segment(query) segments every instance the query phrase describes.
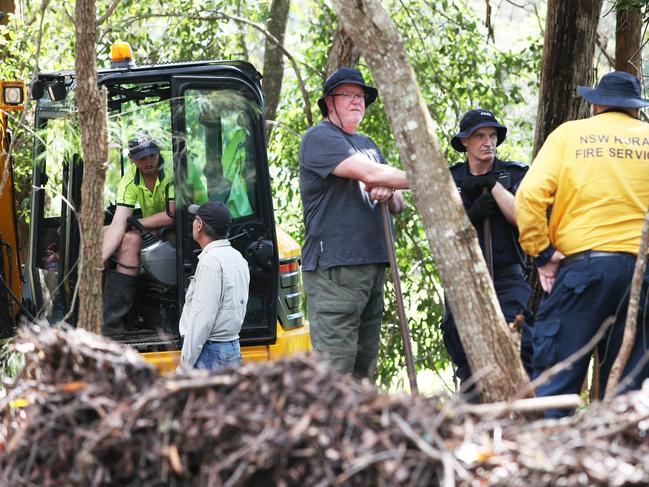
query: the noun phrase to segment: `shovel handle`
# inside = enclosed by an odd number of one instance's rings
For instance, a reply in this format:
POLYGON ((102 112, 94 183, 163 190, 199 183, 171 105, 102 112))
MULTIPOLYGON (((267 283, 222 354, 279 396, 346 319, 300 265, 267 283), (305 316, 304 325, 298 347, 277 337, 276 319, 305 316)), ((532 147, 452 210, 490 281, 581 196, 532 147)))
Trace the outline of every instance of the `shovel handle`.
MULTIPOLYGON (((491 219, 488 217, 483 220, 484 253, 484 257, 486 262, 487 267, 491 277, 493 278, 493 249, 492 236, 491 219)), ((486 188, 483 188, 483 194, 484 194, 490 191, 486 188)))
POLYGON ((387 253, 394 287, 401 334, 403 340, 407 371, 410 387, 412 395, 419 395, 417 383, 409 329, 407 321, 401 288, 399 270, 396 261, 396 255, 392 230, 390 223, 390 215, 387 202, 380 203, 383 223, 387 253))

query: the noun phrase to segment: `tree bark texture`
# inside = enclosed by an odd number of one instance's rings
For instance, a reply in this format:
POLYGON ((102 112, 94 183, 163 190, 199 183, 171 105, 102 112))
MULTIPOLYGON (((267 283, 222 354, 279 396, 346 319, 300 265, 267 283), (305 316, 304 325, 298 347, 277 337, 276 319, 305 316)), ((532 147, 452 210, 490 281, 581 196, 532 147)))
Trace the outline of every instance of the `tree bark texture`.
POLYGON ((589 112, 588 104, 575 92, 578 85, 592 85, 594 77, 593 64, 598 22, 603 0, 548 0, 547 13, 540 83, 539 101, 533 154, 536 154, 549 134, 557 127, 566 121, 588 117, 589 112))
POLYGON ((6 15, 0 20, 0 25, 6 25, 8 22, 8 14, 15 12, 15 0, 0 0, 0 12, 2 12, 6 15))
POLYGON ((503 317, 474 229, 467 217, 439 146, 434 125, 418 87, 415 74, 409 62, 399 32, 377 0, 334 0, 333 5, 339 17, 347 28, 347 32, 368 63, 383 99, 401 157, 405 165, 415 200, 425 226, 427 236, 472 370, 483 376, 476 382, 483 401, 490 402, 512 398, 527 382, 527 378, 503 317))
POLYGON ((615 61, 615 69, 621 71, 625 71, 641 78, 642 72, 641 47, 642 27, 642 15, 640 9, 621 9, 616 12, 616 38, 615 61))
POLYGON ((79 313, 77 323, 79 327, 85 328, 96 333, 100 333, 103 313, 101 252, 103 235, 103 194, 108 155, 107 132, 107 96, 105 88, 100 91, 97 84, 96 59, 96 47, 97 31, 95 13, 95 0, 77 0, 75 24, 76 38, 76 52, 75 67, 77 78, 77 104, 81 135, 84 164, 84 175, 82 183, 82 202, 80 219, 81 233, 81 243, 79 279, 79 313))
MULTIPOLYGON (((7 25, 9 20, 9 14, 15 13, 15 4, 14 0, 0 0, 0 25, 7 25)), ((6 46, 0 46, 0 61, 7 55, 7 50, 6 46)), ((0 176, 0 178, 4 178, 4 176, 0 176)))
POLYGON ((341 67, 355 67, 358 63, 361 53, 355 46, 353 41, 346 31, 343 23, 339 20, 338 27, 333 40, 328 60, 325 77, 328 77, 341 67))
MULTIPOLYGON (((280 96, 284 72, 284 55, 280 48, 266 37, 264 53, 263 82, 263 87, 265 102, 265 120, 275 120, 280 96)), ((273 0, 271 5, 270 16, 267 23, 267 31, 275 37, 279 42, 283 43, 284 39, 290 6, 290 0, 273 0)), ((269 141, 272 130, 272 125, 267 124, 266 129, 266 137, 269 141)))

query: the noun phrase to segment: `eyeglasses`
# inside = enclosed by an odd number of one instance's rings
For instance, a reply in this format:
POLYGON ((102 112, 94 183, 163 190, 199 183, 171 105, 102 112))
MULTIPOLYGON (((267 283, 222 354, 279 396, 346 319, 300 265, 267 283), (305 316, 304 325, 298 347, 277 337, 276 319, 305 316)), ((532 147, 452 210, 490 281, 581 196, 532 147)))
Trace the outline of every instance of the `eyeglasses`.
POLYGON ((329 96, 336 97, 342 97, 346 102, 350 103, 355 100, 358 100, 364 102, 362 103, 366 103, 367 99, 367 95, 365 94, 343 93, 339 93, 337 94, 333 94, 329 96))

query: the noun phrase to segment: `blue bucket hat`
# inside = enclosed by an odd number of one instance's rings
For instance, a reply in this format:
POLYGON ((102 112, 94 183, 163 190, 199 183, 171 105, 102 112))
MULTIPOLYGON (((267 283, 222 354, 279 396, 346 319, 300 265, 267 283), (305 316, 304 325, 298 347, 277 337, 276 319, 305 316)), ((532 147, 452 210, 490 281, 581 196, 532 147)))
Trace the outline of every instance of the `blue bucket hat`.
POLYGON ((129 141, 129 156, 136 161, 151 155, 160 154, 160 149, 154 140, 148 135, 142 135, 137 138, 129 141))
POLYGON ((481 108, 476 108, 465 113, 460 122, 460 131, 451 140, 451 144, 454 149, 459 152, 466 152, 466 149, 460 140, 470 137, 474 131, 482 127, 495 127, 497 134, 497 147, 505 140, 507 132, 507 128, 499 123, 492 112, 481 108))
POLYGON ((641 86, 638 78, 632 74, 622 71, 614 71, 603 76, 598 85, 594 88, 583 86, 577 86, 577 92, 586 100, 592 104, 622 108, 641 108, 649 105, 649 100, 641 98, 641 86))
POLYGON ((352 84, 360 86, 364 89, 366 97, 365 105, 368 106, 376 100, 378 93, 376 88, 365 84, 364 79, 359 70, 345 67, 337 70, 324 82, 323 89, 323 94, 318 100, 318 105, 323 116, 328 116, 328 110, 324 99, 338 86, 344 84, 352 84))

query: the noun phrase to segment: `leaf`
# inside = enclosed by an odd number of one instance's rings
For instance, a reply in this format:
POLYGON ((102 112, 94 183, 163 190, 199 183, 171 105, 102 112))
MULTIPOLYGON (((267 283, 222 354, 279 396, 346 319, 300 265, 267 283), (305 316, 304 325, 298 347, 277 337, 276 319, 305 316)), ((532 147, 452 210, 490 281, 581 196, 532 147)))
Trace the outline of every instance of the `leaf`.
POLYGON ((9 402, 9 407, 13 409, 20 408, 24 408, 30 405, 30 401, 24 398, 18 398, 9 402))

